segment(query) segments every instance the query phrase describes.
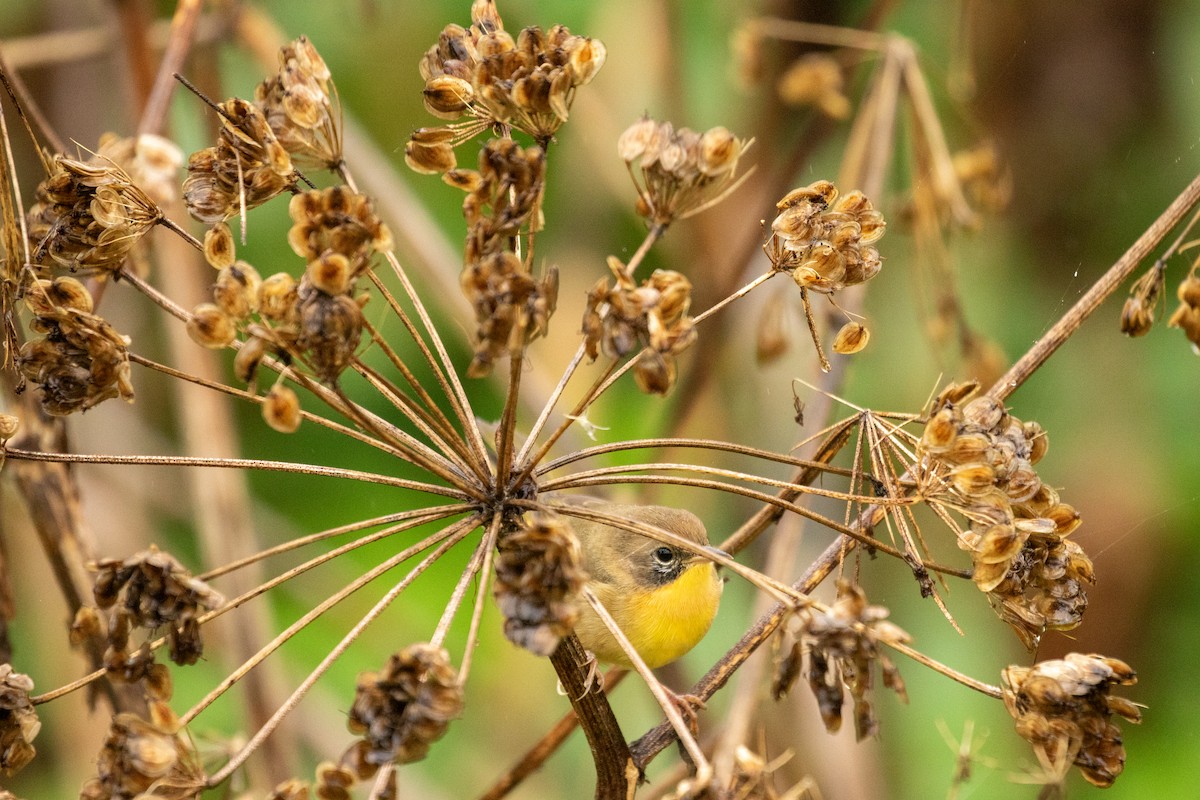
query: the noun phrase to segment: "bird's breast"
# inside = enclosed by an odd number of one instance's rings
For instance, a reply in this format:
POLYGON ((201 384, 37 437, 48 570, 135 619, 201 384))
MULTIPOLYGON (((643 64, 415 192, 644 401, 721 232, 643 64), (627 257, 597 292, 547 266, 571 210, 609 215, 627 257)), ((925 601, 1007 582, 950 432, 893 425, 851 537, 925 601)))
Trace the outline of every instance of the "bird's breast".
POLYGON ((648 666, 654 668, 675 660, 694 647, 708 631, 717 611, 723 586, 712 563, 701 561, 690 566, 675 580, 668 584, 648 590, 635 590, 627 599, 629 616, 624 632, 648 666))

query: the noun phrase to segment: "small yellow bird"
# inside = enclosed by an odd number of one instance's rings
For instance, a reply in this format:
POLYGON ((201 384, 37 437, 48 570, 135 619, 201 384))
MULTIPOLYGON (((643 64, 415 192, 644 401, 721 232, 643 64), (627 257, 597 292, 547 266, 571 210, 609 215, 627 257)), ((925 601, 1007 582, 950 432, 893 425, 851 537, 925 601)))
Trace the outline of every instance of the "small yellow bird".
MULTIPOLYGON (((723 584, 710 560, 680 548, 611 526, 576 518, 571 523, 581 546, 584 566, 590 577, 588 585, 648 666, 653 669, 677 659, 694 647, 708 631, 719 607, 723 584)), ((663 506, 614 504, 596 500, 580 500, 578 504, 618 517, 662 528, 705 548, 710 544, 702 520, 687 511, 663 506)), ((602 661, 624 667, 632 666, 628 657, 590 605, 583 600, 575 631, 582 645, 602 661)))

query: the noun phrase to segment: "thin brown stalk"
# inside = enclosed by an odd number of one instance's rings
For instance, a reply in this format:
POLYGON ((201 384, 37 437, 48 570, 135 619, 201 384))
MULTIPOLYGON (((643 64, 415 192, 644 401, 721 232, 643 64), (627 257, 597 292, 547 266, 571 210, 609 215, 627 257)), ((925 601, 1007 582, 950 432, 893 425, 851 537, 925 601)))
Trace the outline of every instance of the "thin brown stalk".
POLYGON ((1024 383, 1082 324, 1110 295, 1120 287, 1154 249, 1200 200, 1200 176, 1196 176, 1134 243, 1076 303, 987 391, 987 395, 1003 400, 1024 383))
POLYGON ((495 513, 484 539, 483 552, 483 563, 478 574, 482 576, 478 582, 477 590, 458 674, 459 685, 465 685, 469 675, 483 613, 485 599, 489 594, 488 587, 492 577, 492 568, 495 552, 495 543, 498 538, 503 519, 502 513, 495 513))
POLYGON ((538 459, 529 460, 529 450, 533 447, 571 378, 580 365, 586 353, 585 345, 580 344, 551 393, 549 398, 542 408, 521 449, 516 458, 517 464, 538 464, 538 459))
POLYGON ((436 628, 429 641, 434 646, 441 647, 460 608, 472 581, 480 575, 484 576, 482 582, 486 583, 486 575, 482 571, 485 565, 489 564, 499 530, 501 517, 496 513, 487 532, 481 539, 455 587, 436 628))
POLYGON ((170 24, 167 41, 153 85, 145 99, 145 104, 138 126, 138 133, 159 133, 163 129, 169 104, 176 82, 173 75, 180 70, 195 40, 202 6, 201 0, 179 0, 170 24))
POLYGON ((409 572, 406 576, 384 595, 332 649, 298 686, 264 726, 260 728, 241 750, 231 757, 229 761, 206 779, 206 786, 211 787, 220 785, 248 759, 275 730, 282 721, 332 665, 359 637, 368 625, 384 612, 403 590, 445 552, 478 525, 478 518, 471 518, 442 532, 445 536, 444 541, 409 572))

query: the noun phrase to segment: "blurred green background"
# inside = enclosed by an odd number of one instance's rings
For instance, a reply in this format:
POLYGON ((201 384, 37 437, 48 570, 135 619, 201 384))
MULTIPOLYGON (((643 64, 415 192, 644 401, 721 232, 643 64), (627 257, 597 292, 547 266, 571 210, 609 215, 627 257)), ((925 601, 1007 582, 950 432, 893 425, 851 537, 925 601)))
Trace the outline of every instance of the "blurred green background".
MULTIPOLYGON (((947 239, 967 318, 1013 360, 1038 339, 1200 171, 1200 6, 1194 0, 1066 3, 898 2, 774 3, 761 12, 846 24, 882 13, 881 27, 914 39, 953 149, 991 137, 1011 168, 1014 190, 1008 210, 947 239)), ((1200 745, 1193 722, 1200 708, 1190 683, 1200 644, 1199 556, 1194 541, 1200 510, 1200 448, 1187 429, 1200 384, 1200 363, 1181 333, 1164 327, 1191 253, 1170 262, 1165 309, 1151 334, 1133 341, 1117 330, 1121 296, 1110 300, 1009 402, 1016 417, 1040 421, 1052 443, 1039 471, 1084 517, 1076 538, 1093 559, 1099 577, 1084 624, 1068 636, 1047 635, 1037 658, 1077 651, 1120 657, 1137 669, 1141 682, 1124 694, 1148 707, 1141 727, 1124 726, 1129 765, 1106 798, 1193 797, 1200 782, 1200 745)), ((833 125, 798 173, 779 173, 810 127, 810 111, 781 108, 767 85, 747 88, 736 79, 729 34, 757 10, 747 3, 502 1, 507 29, 561 22, 608 45, 608 63, 579 99, 552 152, 546 233, 537 241, 540 255, 564 271, 562 302, 549 340, 538 344, 532 382, 551 380, 573 350, 583 291, 604 272, 604 256, 632 254, 643 234, 614 147, 618 133, 643 112, 700 130, 719 123, 758 142, 749 157, 759 165, 751 185, 712 211, 674 227, 649 262, 692 275, 700 309, 710 303, 722 269, 762 270, 738 258, 772 208, 753 184, 801 185, 837 173, 848 123, 833 125)), ((1002 707, 896 656, 910 694, 907 706, 881 691, 874 700, 884 722, 878 740, 855 744, 850 730, 826 737, 806 688, 777 709, 765 700, 767 756, 794 755, 779 771, 779 789, 811 774, 825 799, 946 797, 956 767, 954 738, 972 724, 978 764, 959 798, 1035 797, 1037 788, 1013 786, 1012 776, 1036 765, 1002 707)), ((253 3, 289 37, 307 33, 329 64, 348 117, 361 124, 400 183, 419 199, 452 249, 462 240, 459 192, 403 167, 403 146, 413 128, 437 123, 422 109, 417 61, 445 24, 468 22, 468 2, 276 2, 253 3)), ((172 4, 0 0, 0 49, 25 77, 61 135, 90 147, 104 130, 132 131, 131 88, 118 12, 170 15, 172 4)), ((567 709, 548 664, 516 650, 499 634, 499 617, 489 603, 467 695, 467 711, 424 761, 401 769, 401 797, 475 797, 567 709)), ((927 255, 914 246, 904 215, 910 166, 900 154, 877 203, 889 220, 883 271, 866 292, 872 344, 850 362, 841 394, 856 405, 917 412, 938 384, 962 375, 953 349, 935 345, 930 335, 927 255)), ((697 346, 716 371, 682 431, 784 450, 823 423, 810 418, 802 431, 793 422, 791 377, 815 380, 810 345, 800 323, 788 356, 767 368, 751 364, 761 302, 752 298, 729 311, 720 335, 697 346)), ((946 598, 965 634, 960 637, 916 590, 903 567, 883 559, 863 564, 863 584, 926 653, 983 680, 998 684, 1000 668, 1030 659, 971 585, 951 585, 946 598)), ((341 728, 358 672, 380 667, 392 649, 429 636, 468 553, 462 549, 420 581, 332 671, 296 715, 306 746, 295 762, 305 778, 317 758, 333 758, 351 739, 341 728)), ((183 482, 177 470, 79 469, 101 555, 123 555, 156 540, 200 570, 183 482)), ((259 532, 268 542, 404 507, 412 496, 339 482, 251 475, 259 532)), ((34 543, 18 536, 6 485, 5 531, 17 594, 16 660, 45 689, 78 675, 79 663, 66 650, 62 611, 34 543)), ((180 433, 168 386, 139 371, 137 406, 103 407, 74 422, 77 446, 100 452, 178 452, 180 433)), ((69 701, 44 708, 39 761, 5 787, 24 798, 70 797, 88 773, 102 733, 69 701)), ((240 408, 244 455, 333 464, 397 473, 397 464, 320 430, 287 437, 266 430, 253 409, 240 408)), ((310 575, 272 599, 269 615, 279 629, 321 596, 393 551, 385 542, 310 575)), ((747 586, 732 583, 712 634, 668 676, 677 690, 689 685, 750 623, 754 599, 747 586)), ((660 431, 683 398, 658 401, 622 389, 592 414, 607 440, 660 431)), ((282 676, 293 686, 383 588, 334 611, 282 650, 282 676)), ((591 792, 590 759, 580 736, 513 797, 584 797, 591 792)), ((250 242, 238 252, 264 273, 302 267, 283 243, 287 210, 278 202, 250 214, 250 242)), ((249 96, 265 72, 228 31, 201 47, 197 59, 216 59, 226 95, 249 96)), ((113 299, 113 313, 144 352, 160 349, 161 320, 137 297, 113 299)), ((654 496, 701 510, 714 533, 731 528, 753 508, 745 503, 679 491, 654 496)), ((632 738, 658 717, 646 690, 629 680, 613 700, 623 728, 632 738)), ((200 104, 180 92, 172 109, 173 134, 187 153, 209 143, 200 104)), ((175 708, 182 711, 224 673, 227 665, 212 657, 177 676, 175 708)), ((199 727, 232 736, 239 730, 238 699, 230 696, 201 718, 199 727)), ((436 303, 455 357, 466 362, 460 299, 436 303)), ((472 385, 480 417, 494 418, 500 405, 494 386, 472 385)), ((830 540, 822 530, 793 530, 810 556, 830 540)), ((729 700, 718 695, 704 720, 716 732, 729 700)), ((1071 796, 1098 796, 1074 773, 1071 796)), ((862 93, 865 66, 847 89, 853 101, 862 93)), ((38 178, 31 166, 21 174, 26 197, 38 178)), ((456 659, 462 650, 462 624, 449 641, 456 659)), ((666 753, 651 769, 652 780, 670 759, 666 753)), ((792 51, 772 45, 775 64, 792 51)), ((439 265, 454 276, 458 261, 439 265)))

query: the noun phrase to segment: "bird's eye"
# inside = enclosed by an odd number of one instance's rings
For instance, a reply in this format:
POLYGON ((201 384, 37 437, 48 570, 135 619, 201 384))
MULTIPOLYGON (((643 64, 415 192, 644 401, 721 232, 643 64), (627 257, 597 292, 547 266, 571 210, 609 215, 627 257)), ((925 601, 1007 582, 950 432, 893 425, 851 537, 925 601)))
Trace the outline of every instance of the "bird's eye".
POLYGON ((653 554, 656 561, 660 564, 667 565, 673 562, 675 557, 674 553, 671 548, 663 546, 656 549, 653 554))

